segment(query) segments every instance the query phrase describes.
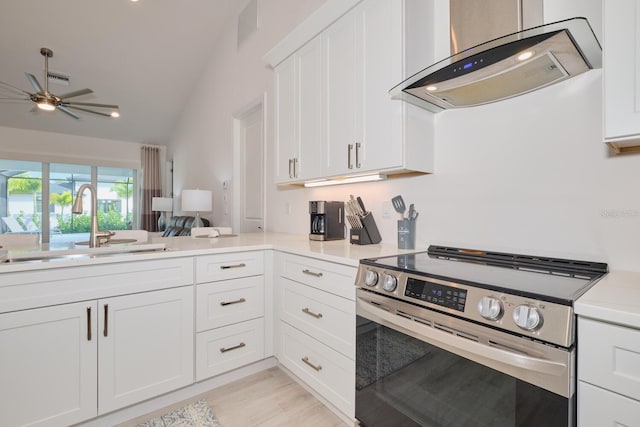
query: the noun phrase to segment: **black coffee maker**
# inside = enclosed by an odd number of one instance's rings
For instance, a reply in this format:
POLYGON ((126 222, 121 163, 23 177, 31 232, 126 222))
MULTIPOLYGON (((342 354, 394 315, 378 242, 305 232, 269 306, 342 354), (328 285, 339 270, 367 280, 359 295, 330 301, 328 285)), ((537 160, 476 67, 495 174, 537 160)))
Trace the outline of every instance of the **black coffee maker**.
POLYGON ((309 201, 310 225, 310 230, 309 239, 320 241, 344 239, 345 228, 344 225, 344 202, 336 201, 309 201))

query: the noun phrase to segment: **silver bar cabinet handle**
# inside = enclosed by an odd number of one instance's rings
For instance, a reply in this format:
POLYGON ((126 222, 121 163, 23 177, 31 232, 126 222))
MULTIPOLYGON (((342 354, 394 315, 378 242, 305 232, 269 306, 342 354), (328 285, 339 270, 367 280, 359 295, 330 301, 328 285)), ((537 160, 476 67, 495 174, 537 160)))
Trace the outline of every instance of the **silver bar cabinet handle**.
POLYGON ((220 269, 226 270, 224 269, 241 268, 246 267, 246 264, 244 263, 240 263, 238 264, 228 265, 224 265, 220 266, 220 269))
POLYGON ((323 273, 321 272, 314 272, 307 269, 304 269, 302 272, 305 274, 310 275, 316 277, 322 277, 323 275, 323 273))
POLYGON ((303 362, 318 372, 323 369, 321 365, 315 365, 308 360, 310 359, 306 356, 301 359, 302 361, 303 362))
POLYGON ((361 143, 356 143, 355 146, 355 154, 356 168, 361 168, 360 157, 360 153, 361 143))
POLYGON ((353 169, 353 166, 351 156, 351 152, 353 148, 353 144, 348 144, 348 167, 349 169, 353 169))
POLYGON ((227 348, 223 347, 218 350, 222 353, 223 353, 241 348, 245 347, 247 345, 243 342, 241 342, 241 343, 235 346, 229 347, 227 348))
POLYGON ((224 301, 220 302, 221 307, 222 306, 225 306, 235 304, 242 303, 246 302, 245 298, 240 298, 240 299, 232 301, 224 301))
POLYGON ((322 318, 324 316, 320 313, 315 313, 311 311, 306 307, 302 309, 302 312, 318 319, 322 318))
POLYGON ((103 333, 104 337, 107 337, 108 335, 108 304, 105 304, 104 307, 104 326, 103 333))
POLYGON ((87 307, 87 340, 90 341, 92 340, 92 335, 91 316, 91 307, 87 307))
POLYGON ((298 158, 294 158, 293 161, 293 172, 294 178, 297 178, 298 176, 298 158))

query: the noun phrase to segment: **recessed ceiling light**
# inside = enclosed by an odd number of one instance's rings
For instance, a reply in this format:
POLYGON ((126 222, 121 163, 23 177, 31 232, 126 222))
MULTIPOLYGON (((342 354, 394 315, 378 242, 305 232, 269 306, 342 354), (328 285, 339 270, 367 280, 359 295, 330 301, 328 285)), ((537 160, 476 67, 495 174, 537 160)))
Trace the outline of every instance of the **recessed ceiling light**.
MULTIPOLYGON (((112 118, 116 118, 120 117, 120 116, 119 112, 115 111, 112 111, 114 112, 110 112, 112 113, 110 114, 112 118)), ((133 1, 134 1, 134 0, 130 0, 133 1)), ((138 0, 135 0, 136 1, 138 0)))
POLYGON ((522 61, 526 60, 530 58, 534 55, 535 52, 533 51, 526 51, 518 55, 517 59, 520 61, 522 61))
POLYGON ((430 85, 425 88, 428 91, 433 91, 437 90, 437 86, 430 85))

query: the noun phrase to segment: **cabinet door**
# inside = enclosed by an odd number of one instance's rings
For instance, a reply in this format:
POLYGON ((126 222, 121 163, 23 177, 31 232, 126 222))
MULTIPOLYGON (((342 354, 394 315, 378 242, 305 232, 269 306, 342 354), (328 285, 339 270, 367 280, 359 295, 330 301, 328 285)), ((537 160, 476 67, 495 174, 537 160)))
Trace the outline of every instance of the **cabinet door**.
POLYGON ((578 426, 585 427, 621 426, 632 427, 640 427, 640 402, 592 385, 579 380, 578 385, 578 426))
POLYGON ((604 2, 604 65, 603 69, 604 87, 604 117, 605 139, 620 138, 640 137, 640 75, 638 71, 640 67, 640 0, 617 0, 604 2))
POLYGON ((296 88, 298 104, 297 134, 299 151, 294 161, 294 175, 297 180, 316 178, 322 176, 322 157, 323 131, 322 127, 323 119, 322 109, 323 101, 322 66, 322 36, 318 36, 302 47, 295 55, 294 59, 296 66, 296 88))
POLYGON ((294 58, 292 55, 274 69, 275 99, 275 133, 276 149, 275 158, 276 162, 275 179, 277 183, 289 182, 293 180, 293 162, 297 153, 295 129, 296 118, 295 116, 296 104, 295 81, 295 67, 294 58))
POLYGON ((356 54, 355 39, 356 35, 355 12, 352 10, 331 25, 323 34, 323 40, 325 64, 325 128, 326 136, 324 176, 332 176, 346 174, 355 172, 355 154, 356 132, 355 117, 356 99, 356 54))
POLYGON ((97 341, 96 302, 61 305, 0 315, 0 424, 10 426, 67 426, 96 416, 97 384, 97 341))
POLYGON ((400 101, 392 101, 388 91, 402 79, 402 68, 403 60, 402 53, 401 2, 393 2, 386 0, 366 0, 355 9, 356 23, 356 51, 357 55, 356 68, 356 125, 354 169, 359 172, 401 167, 403 158, 402 110, 400 101))
POLYGON ((177 288, 105 299, 98 302, 99 318, 99 388, 98 413, 103 414, 193 383, 194 320, 193 315, 193 287, 177 288))

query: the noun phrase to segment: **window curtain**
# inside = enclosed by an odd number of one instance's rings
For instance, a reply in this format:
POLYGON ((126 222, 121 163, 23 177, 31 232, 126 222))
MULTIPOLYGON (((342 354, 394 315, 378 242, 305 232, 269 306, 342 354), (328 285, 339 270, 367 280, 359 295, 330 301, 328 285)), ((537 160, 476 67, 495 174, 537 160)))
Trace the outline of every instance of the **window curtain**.
POLYGON ((141 228, 148 231, 153 232, 158 231, 157 221, 160 213, 152 211, 152 201, 153 197, 162 197, 162 187, 160 165, 160 150, 156 147, 143 146, 141 150, 142 186, 141 187, 141 228))

